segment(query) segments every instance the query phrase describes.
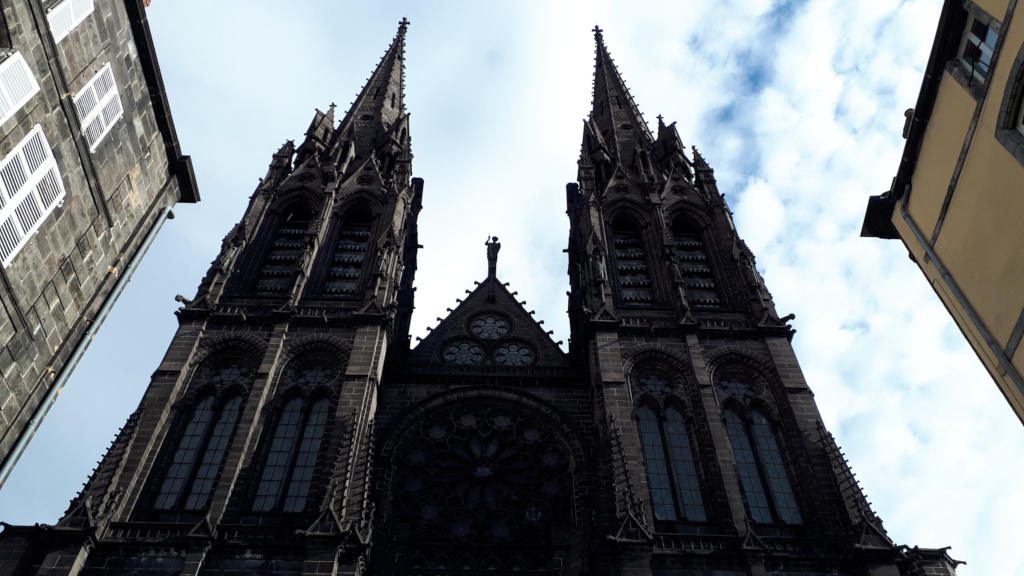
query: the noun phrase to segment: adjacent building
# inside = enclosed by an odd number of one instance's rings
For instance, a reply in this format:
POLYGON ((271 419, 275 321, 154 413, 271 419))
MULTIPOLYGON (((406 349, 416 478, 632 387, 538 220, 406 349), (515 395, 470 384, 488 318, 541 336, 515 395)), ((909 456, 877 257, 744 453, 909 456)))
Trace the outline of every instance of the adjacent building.
POLYGON ((1020 419, 1024 420, 1024 346, 1024 226, 1020 220, 1024 210, 1024 19, 1013 0, 945 1, 916 107, 907 111, 904 154, 890 190, 869 200, 861 235, 902 240, 1020 419))
POLYGON ((482 278, 418 345, 409 341, 424 181, 413 176, 410 116, 404 104, 406 20, 385 55, 340 122, 333 107, 315 113, 302 142, 282 145, 195 294, 178 312, 179 327, 142 400, 57 526, 5 526, 0 538, 0 574, 296 575, 952 576, 956 565, 943 550, 900 547, 891 541, 823 422, 794 353, 787 318, 778 316, 749 249, 737 235, 709 162, 685 147, 674 125, 660 121, 651 133, 597 30, 592 109, 584 123, 577 181, 567 185, 570 344, 564 352, 499 274, 499 239, 480 247, 482 278))
POLYGON ((196 202, 198 196, 189 158, 180 152, 141 0, 3 0, 0 13, 0 463, 1 485, 153 238, 177 201, 196 202))

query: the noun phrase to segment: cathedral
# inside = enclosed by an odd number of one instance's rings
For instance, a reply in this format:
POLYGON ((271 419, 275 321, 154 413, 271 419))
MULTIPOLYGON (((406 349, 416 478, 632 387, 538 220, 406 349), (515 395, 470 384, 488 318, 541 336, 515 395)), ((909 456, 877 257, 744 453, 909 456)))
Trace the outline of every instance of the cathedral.
POLYGON ((57 525, 5 526, 0 538, 0 575, 294 575, 895 576, 954 575, 957 563, 944 550, 897 545, 890 539, 821 418, 791 346, 790 317, 779 317, 748 248, 738 236, 710 166, 696 149, 686 150, 673 123, 649 130, 597 30, 592 107, 583 127, 577 182, 567 184, 570 342, 564 352, 499 275, 500 242, 494 237, 479 252, 489 271, 415 347, 410 341, 423 180, 413 176, 409 115, 404 105, 404 55, 408 22, 403 20, 386 53, 344 117, 317 110, 301 143, 286 142, 272 157, 270 166, 195 293, 178 311, 179 327, 142 400, 57 525))

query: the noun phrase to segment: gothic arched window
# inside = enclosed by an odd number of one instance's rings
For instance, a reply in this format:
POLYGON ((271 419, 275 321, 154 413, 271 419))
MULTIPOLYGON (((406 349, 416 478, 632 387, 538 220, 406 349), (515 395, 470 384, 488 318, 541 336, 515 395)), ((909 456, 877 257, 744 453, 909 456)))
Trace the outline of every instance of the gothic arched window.
POLYGON ((326 430, 331 402, 323 390, 337 381, 340 373, 340 362, 335 352, 315 351, 298 357, 289 363, 282 375, 279 388, 288 387, 275 417, 269 420, 274 424, 266 427, 271 431, 267 438, 268 443, 251 507, 254 512, 303 512, 306 507, 326 430))
POLYGON ((622 213, 614 219, 611 230, 615 267, 622 300, 626 303, 651 303, 654 299, 654 290, 650 273, 648 257, 639 223, 631 217, 622 213))
POLYGON ((355 296, 357 292, 361 275, 368 254, 372 227, 374 219, 369 207, 363 202, 349 208, 342 217, 334 248, 325 273, 323 292, 330 295, 355 296))
POLYGON ((741 490, 751 518, 756 523, 769 524, 777 521, 787 524, 801 524, 802 520, 778 443, 771 422, 758 410, 754 409, 748 422, 732 409, 725 409, 724 414, 727 433, 734 452, 741 490))
POLYGON ((637 410, 637 421, 647 475, 652 506, 656 520, 674 521, 683 520, 703 522, 706 518, 692 446, 684 417, 674 406, 668 406, 660 416, 650 406, 644 405, 637 410))
POLYGON ((226 351, 209 358, 201 364, 193 378, 193 385, 207 390, 194 401, 182 422, 179 435, 152 507, 158 510, 176 510, 197 511, 205 508, 213 491, 238 420, 243 400, 243 391, 251 380, 256 363, 242 351, 226 351))
POLYGON ((717 308, 721 305, 721 299, 710 260, 699 228, 681 214, 672 221, 672 233, 685 281, 687 297, 691 306, 698 308, 710 309, 717 308))
POLYGON ((237 421, 241 402, 241 395, 233 395, 219 403, 213 394, 208 394, 194 406, 186 428, 180 438, 154 504, 155 509, 166 510, 180 508, 187 510, 201 510, 206 506, 223 462, 224 456, 237 421))
POLYGON ((310 488, 327 422, 329 403, 328 398, 320 398, 309 404, 302 397, 294 397, 287 401, 277 420, 252 507, 255 512, 283 511, 288 512, 300 512, 305 510, 310 488))
POLYGON ((306 203, 301 201, 292 204, 284 209, 273 224, 274 230, 257 272, 253 287, 256 293, 272 295, 277 294, 286 294, 294 284, 306 245, 305 237, 313 218, 312 208, 306 203))

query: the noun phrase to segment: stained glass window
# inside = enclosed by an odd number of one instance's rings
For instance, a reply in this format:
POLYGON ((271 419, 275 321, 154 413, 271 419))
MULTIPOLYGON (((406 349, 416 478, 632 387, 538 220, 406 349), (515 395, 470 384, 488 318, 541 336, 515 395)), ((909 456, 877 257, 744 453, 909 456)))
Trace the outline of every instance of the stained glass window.
POLYGON ((740 482, 740 486, 751 517, 756 523, 769 523, 773 521, 770 507, 761 476, 746 427, 739 416, 733 412, 726 410, 725 414, 727 433, 732 446, 740 482))
POLYGON ((328 401, 325 397, 314 403, 311 409, 305 425, 304 431, 292 471, 292 475, 283 508, 285 512, 296 512, 304 510, 327 420, 328 412, 328 401))
POLYGON ((637 410, 637 419, 650 493, 655 519, 671 521, 683 519, 700 522, 707 521, 691 445, 684 418, 676 408, 670 406, 661 418, 649 406, 643 406, 637 410))
POLYGON ((154 504, 155 509, 168 510, 183 504, 179 501, 188 484, 188 495, 182 506, 187 510, 200 510, 206 506, 222 464, 225 453, 236 423, 241 402, 240 396, 233 396, 216 409, 215 398, 212 394, 203 398, 194 408, 190 419, 178 443, 154 504))
POLYGON ((760 412, 754 411, 750 428, 734 411, 726 410, 725 415, 727 432, 734 452, 741 487, 751 518, 757 523, 772 523, 777 519, 786 524, 800 524, 802 521, 776 439, 770 423, 760 412), (769 490, 765 491, 766 480, 769 490))
POLYGON ((705 521, 706 517, 699 485, 695 462, 684 418, 674 407, 668 407, 665 412, 664 429, 668 444, 673 474, 676 484, 676 492, 687 519, 697 521, 705 521))
POLYGON ((307 411, 305 402, 302 398, 296 397, 287 401, 277 420, 252 507, 257 512, 275 511, 284 498, 280 508, 286 512, 300 512, 304 510, 327 421, 329 401, 325 398, 317 399, 307 411))
POLYGON ((537 414, 537 410, 506 403, 464 402, 428 413, 403 435, 395 452, 393 521, 409 527, 408 537, 420 547, 464 543, 486 545, 519 542, 549 542, 554 529, 562 529, 570 523, 573 498, 570 451, 557 429, 537 414))
POLYGON ((185 503, 185 510, 199 510, 205 507, 211 494, 237 421, 241 401, 241 397, 235 396, 226 402, 220 411, 220 415, 207 443, 199 468, 196 473, 187 499, 185 503))
POLYGON ((662 440, 659 423, 657 417, 651 409, 645 406, 638 410, 638 423, 650 493, 655 519, 660 520, 673 520, 677 519, 668 465, 662 440))
POLYGON ((787 524, 799 524, 803 522, 794 497, 788 474, 784 465, 779 447, 770 423, 765 416, 758 411, 754 411, 752 415, 752 430, 759 457, 763 466, 776 511, 780 519, 787 524))
POLYGON ((173 447, 169 462, 153 503, 155 510, 200 510, 206 507, 214 488, 237 423, 243 400, 242 393, 234 391, 245 387, 251 380, 255 366, 253 358, 242 349, 230 348, 209 357, 197 369, 191 385, 195 387, 204 386, 211 391, 199 396, 183 416, 182 427, 176 440, 168 439, 168 448, 173 447), (215 391, 227 389, 227 393, 215 391))
POLYGON ((496 314, 485 314, 475 318, 471 324, 470 329, 473 334, 478 337, 487 340, 493 340, 507 335, 510 329, 509 322, 506 318, 496 314))
POLYGON ((476 364, 482 364, 484 357, 484 352, 480 345, 469 341, 458 341, 450 344, 444 349, 443 356, 443 360, 447 363, 467 365, 476 364))
POLYGON ((509 366, 527 366, 533 364, 535 357, 533 350, 529 346, 519 343, 503 343, 495 348, 494 355, 494 362, 496 365, 509 366))
POLYGON ((301 398, 296 397, 286 403, 275 426, 270 447, 264 465, 253 506, 253 511, 268 511, 273 509, 278 501, 288 468, 298 431, 300 422, 303 402, 301 398))

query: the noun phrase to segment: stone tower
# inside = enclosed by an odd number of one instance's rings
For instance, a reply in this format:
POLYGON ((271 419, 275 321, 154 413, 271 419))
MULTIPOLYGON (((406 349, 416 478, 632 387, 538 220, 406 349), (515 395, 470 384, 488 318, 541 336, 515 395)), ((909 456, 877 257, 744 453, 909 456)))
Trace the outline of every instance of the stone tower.
POLYGON ((284 144, 192 300, 179 311, 180 328, 139 406, 58 526, 6 527, 0 538, 0 574, 326 574, 433 575, 456 574, 763 576, 955 574, 946 552, 894 546, 820 419, 790 345, 792 331, 776 313, 748 250, 736 233, 710 167, 694 150, 691 161, 673 124, 651 134, 610 58, 598 29, 593 111, 585 123, 578 181, 568 186, 571 343, 565 353, 498 273, 499 239, 486 240, 487 273, 415 348, 408 341, 422 181, 411 177, 409 126, 403 103, 403 56, 406 21, 351 109, 336 126, 333 108, 316 114, 301 145, 284 144))

